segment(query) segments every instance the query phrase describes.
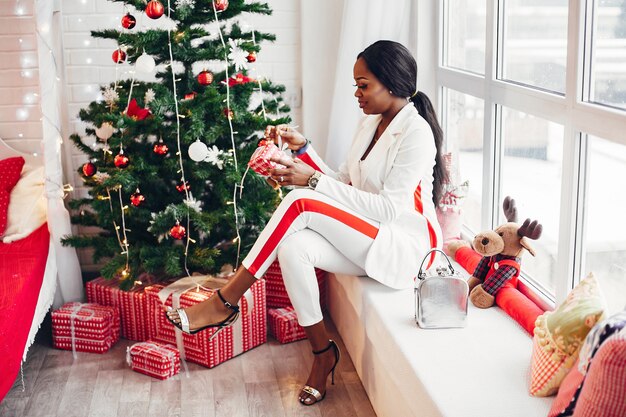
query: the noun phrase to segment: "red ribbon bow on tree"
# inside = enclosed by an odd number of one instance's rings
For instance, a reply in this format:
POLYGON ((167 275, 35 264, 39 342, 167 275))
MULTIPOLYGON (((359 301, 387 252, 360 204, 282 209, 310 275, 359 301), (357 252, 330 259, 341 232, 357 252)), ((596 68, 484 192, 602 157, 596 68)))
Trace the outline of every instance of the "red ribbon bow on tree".
POLYGON ((247 76, 242 74, 243 73, 238 73, 228 79, 228 87, 232 87, 236 85, 240 85, 256 81, 252 78, 247 76))
POLYGON ((148 108, 142 108, 138 106, 136 99, 132 99, 130 102, 128 107, 126 111, 126 115, 130 117, 134 120, 144 120, 152 114, 148 108))

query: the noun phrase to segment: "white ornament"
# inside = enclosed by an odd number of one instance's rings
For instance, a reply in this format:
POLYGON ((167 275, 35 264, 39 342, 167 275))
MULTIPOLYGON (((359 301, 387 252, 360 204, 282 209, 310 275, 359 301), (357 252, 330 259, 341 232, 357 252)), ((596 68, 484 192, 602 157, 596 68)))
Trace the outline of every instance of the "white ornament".
POLYGON ((247 57, 249 53, 240 47, 240 41, 238 40, 229 39, 229 43, 231 48, 231 52, 229 53, 228 58, 235 66, 235 70, 239 71, 242 69, 248 69, 248 64, 247 57))
POLYGON ((147 90, 144 96, 144 101, 145 105, 146 105, 151 102, 155 99, 155 94, 154 90, 150 88, 150 89, 147 90))
POLYGON ((110 87, 106 87, 103 93, 103 97, 106 103, 111 106, 112 105, 116 102, 119 101, 119 95, 114 89, 110 87))
POLYGON ((103 122, 101 126, 100 127, 95 129, 96 136, 101 139, 106 141, 108 139, 113 135, 115 129, 114 128, 111 123, 107 122, 103 122))
POLYGON ((184 201, 185 205, 186 205, 191 209, 199 213, 202 211, 201 206, 202 202, 195 199, 191 193, 189 193, 189 198, 185 200, 184 201))
POLYGON ((137 71, 144 73, 151 73, 154 69, 156 65, 155 60, 149 55, 144 52, 136 61, 135 66, 137 71))
POLYGON ((188 152, 191 159, 196 162, 203 161, 207 157, 209 153, 209 149, 204 143, 198 140, 189 146, 188 152))
POLYGON ((220 157, 224 154, 224 152, 220 150, 214 145, 210 148, 207 149, 208 153, 204 160, 207 162, 211 163, 216 166, 222 171, 224 162, 220 157))

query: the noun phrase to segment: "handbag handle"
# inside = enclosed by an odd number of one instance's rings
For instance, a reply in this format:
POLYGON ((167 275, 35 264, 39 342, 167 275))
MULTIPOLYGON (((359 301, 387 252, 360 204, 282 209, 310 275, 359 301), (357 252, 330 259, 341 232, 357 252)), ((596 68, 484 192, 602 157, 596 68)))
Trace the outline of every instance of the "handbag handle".
POLYGON ((441 250, 437 248, 430 249, 423 259, 420 265, 420 268, 418 274, 418 279, 423 279, 425 278, 425 274, 422 270, 424 263, 428 258, 431 254, 433 252, 440 252, 445 258, 448 263, 448 266, 451 274, 455 273, 454 269, 447 255, 441 250))

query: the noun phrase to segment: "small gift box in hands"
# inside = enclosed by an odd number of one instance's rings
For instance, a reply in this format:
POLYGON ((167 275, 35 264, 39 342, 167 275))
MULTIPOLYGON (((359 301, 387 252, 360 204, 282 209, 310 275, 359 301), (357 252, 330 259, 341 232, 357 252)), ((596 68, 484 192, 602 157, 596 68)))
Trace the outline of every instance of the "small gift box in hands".
POLYGON ((271 141, 263 140, 259 142, 259 146, 252 155, 248 164, 251 169, 260 175, 265 176, 270 176, 270 170, 276 168, 284 168, 284 166, 270 160, 273 157, 282 157, 282 151, 271 141))

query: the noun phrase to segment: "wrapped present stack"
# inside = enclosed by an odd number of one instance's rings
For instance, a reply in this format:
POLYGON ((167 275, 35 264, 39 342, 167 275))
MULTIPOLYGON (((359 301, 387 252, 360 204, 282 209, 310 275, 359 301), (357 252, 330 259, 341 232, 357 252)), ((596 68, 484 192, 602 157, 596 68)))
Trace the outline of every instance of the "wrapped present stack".
POLYGON ((176 345, 186 360, 211 368, 259 345, 266 342, 267 337, 265 280, 257 280, 252 286, 247 294, 239 300, 240 317, 233 325, 222 330, 213 340, 209 340, 217 329, 211 328, 193 335, 186 334, 181 332, 180 344, 177 344, 177 330, 167 319, 164 312, 163 298, 165 305, 171 307, 177 305, 182 308, 186 308, 203 301, 212 296, 216 290, 222 287, 226 281, 222 279, 195 276, 181 279, 166 287, 160 284, 154 285, 146 288, 146 294, 148 298, 148 324, 150 328, 151 340, 176 345))
POLYGON ((121 335, 128 340, 141 341, 149 339, 147 319, 147 302, 143 284, 139 285, 128 291, 124 291, 119 288, 119 279, 107 279, 100 277, 86 283, 86 287, 87 301, 116 308, 120 316, 121 324, 121 335))
POLYGON ((268 309, 268 314, 269 332, 276 340, 283 344, 305 339, 306 335, 304 329, 297 323, 297 316, 292 306, 283 308, 276 308, 268 309))
POLYGON ((53 345, 58 349, 97 353, 105 353, 120 339, 120 320, 118 312, 115 308, 91 303, 79 303, 75 302, 66 304, 52 313, 52 323, 53 345))
POLYGON ((144 342, 137 343, 127 348, 127 362, 132 370, 158 379, 165 380, 179 373, 181 364, 180 359, 180 355, 178 350, 174 345, 160 343, 156 341, 149 340, 144 342))
MULTIPOLYGON (((276 308, 291 307, 292 305, 287 293, 283 280, 280 265, 276 260, 269 267, 264 276, 266 282, 267 292, 267 308, 276 308)), ((318 282, 320 294, 320 305, 324 311, 326 308, 326 272, 316 268, 315 270, 318 282)))

